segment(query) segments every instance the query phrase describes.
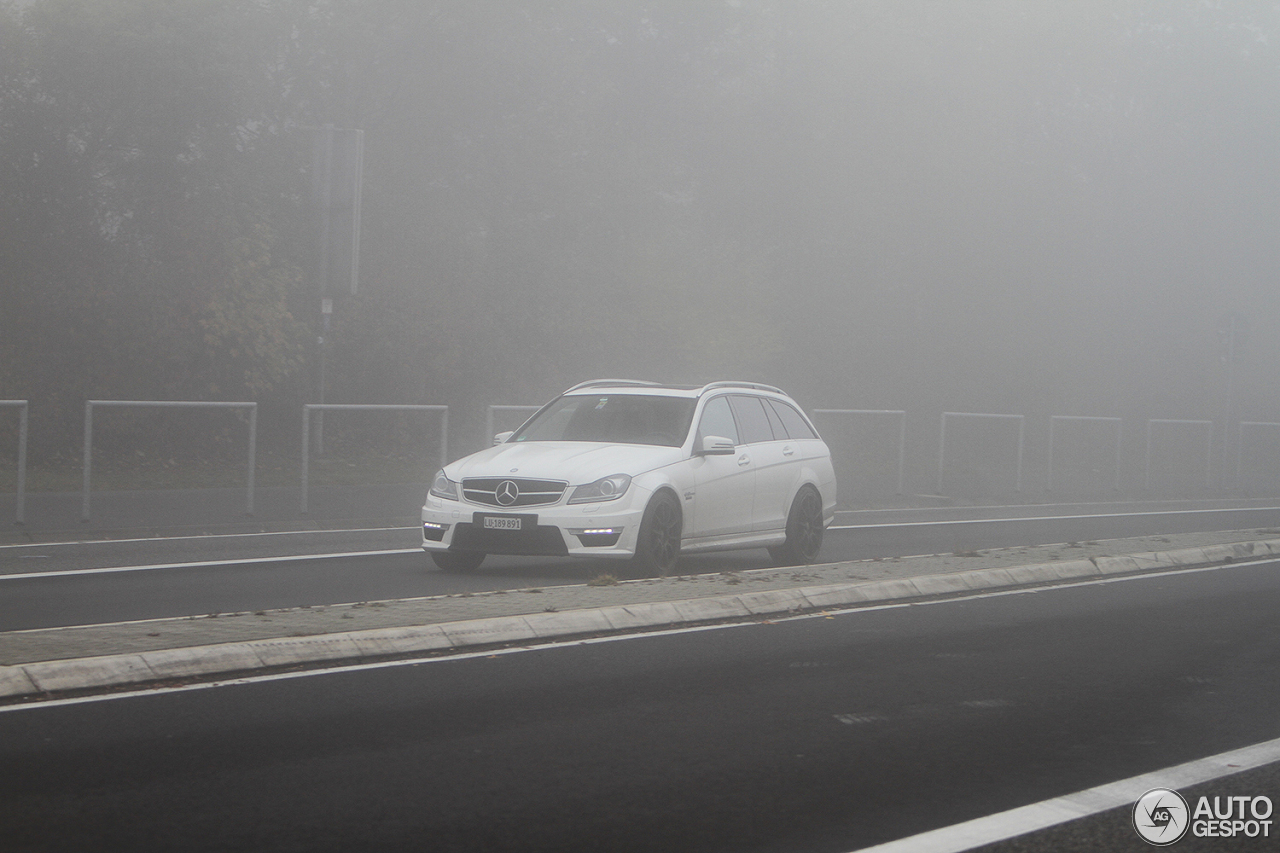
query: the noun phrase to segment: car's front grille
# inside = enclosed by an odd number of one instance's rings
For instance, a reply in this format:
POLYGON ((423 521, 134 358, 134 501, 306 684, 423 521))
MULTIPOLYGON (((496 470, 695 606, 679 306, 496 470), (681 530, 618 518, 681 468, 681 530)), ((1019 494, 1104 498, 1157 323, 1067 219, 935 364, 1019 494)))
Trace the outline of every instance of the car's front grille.
POLYGON ((463 499, 473 503, 502 508, 526 507, 553 504, 559 501, 567 485, 564 481, 541 480, 521 478, 469 478, 462 481, 463 499))

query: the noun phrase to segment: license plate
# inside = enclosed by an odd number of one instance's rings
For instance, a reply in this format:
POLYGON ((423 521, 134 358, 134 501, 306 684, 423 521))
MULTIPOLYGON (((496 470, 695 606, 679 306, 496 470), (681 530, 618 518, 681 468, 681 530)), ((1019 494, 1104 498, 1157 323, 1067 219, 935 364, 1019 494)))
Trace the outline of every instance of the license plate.
POLYGON ((491 530, 520 531, 535 526, 537 522, 526 516, 512 515, 486 515, 476 514, 479 516, 476 520, 483 529, 491 530))

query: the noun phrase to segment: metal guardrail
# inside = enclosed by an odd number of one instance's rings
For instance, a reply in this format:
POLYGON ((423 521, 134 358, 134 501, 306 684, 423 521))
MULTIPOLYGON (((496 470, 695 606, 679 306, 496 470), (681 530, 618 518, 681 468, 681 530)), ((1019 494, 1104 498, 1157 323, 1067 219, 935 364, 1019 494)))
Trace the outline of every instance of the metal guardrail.
POLYGON ((160 401, 87 400, 85 406, 84 447, 83 452, 83 490, 81 520, 87 523, 90 519, 90 505, 92 462, 93 407, 200 408, 226 408, 249 409, 249 420, 248 479, 247 489, 246 516, 254 513, 254 483, 256 464, 256 440, 257 402, 160 401))
POLYGON ((1016 419, 1019 423, 1017 454, 1015 491, 1021 492, 1025 427, 1025 415, 981 413, 953 412, 943 412, 941 417, 937 483, 937 493, 942 495, 943 474, 945 466, 946 426, 948 417, 982 419, 1016 419))
POLYGON ((1236 488, 1240 487, 1242 475, 1244 440, 1245 427, 1259 427, 1280 428, 1280 423, 1273 422, 1241 421, 1238 428, 1237 451, 1237 461, 1235 483, 1236 488))
POLYGON ((442 467, 447 463, 448 433, 448 406, 442 405, 361 404, 306 404, 303 408, 302 439, 301 444, 301 465, 300 512, 305 516, 309 511, 310 416, 312 411, 421 411, 442 413, 442 421, 440 445, 440 463, 442 467))
MULTIPOLYGON (((246 493, 246 515, 254 514, 257 416, 257 403, 208 401, 86 400, 83 463, 82 521, 90 521, 92 485, 94 409, 106 407, 188 408, 232 408, 249 410, 249 451, 246 493)), ((406 411, 437 412, 441 414, 440 465, 448 462, 448 405, 374 404, 308 404, 303 406, 300 509, 306 515, 308 507, 311 411, 406 411)), ((1122 488, 1125 432, 1122 418, 1052 415, 1048 422, 1046 491, 1053 491, 1060 477, 1061 451, 1058 432, 1064 422, 1107 424, 1114 429, 1114 439, 1112 488, 1118 491, 1122 488)), ((942 412, 938 442, 937 493, 943 493, 949 451, 948 420, 960 418, 1018 420, 1016 491, 1023 491, 1025 416, 1013 414, 958 412, 942 412)), ((1215 420, 1147 419, 1143 488, 1151 490, 1157 431, 1165 425, 1185 425, 1204 429, 1204 487, 1212 489, 1214 472, 1212 463, 1215 420)), ((17 408, 19 419, 17 459, 16 522, 23 525, 26 519, 27 459, 29 400, 0 400, 0 408, 17 408)), ((836 417, 892 417, 898 419, 897 493, 906 492, 906 411, 875 409, 814 409, 813 415, 836 417)), ((1280 430, 1280 422, 1237 421, 1224 426, 1238 428, 1234 487, 1241 487, 1247 438, 1259 432, 1280 430)), ((539 405, 487 405, 485 418, 486 444, 492 439, 497 417, 506 413, 531 414, 539 410, 539 405)), ((1100 449, 1101 432, 1090 443, 1100 449)), ((1274 431, 1259 440, 1270 441, 1274 431)))
POLYGON ((17 458, 16 510, 16 524, 23 524, 25 520, 25 495, 29 400, 0 400, 0 407, 19 407, 19 432, 17 458))
POLYGON ((1203 420, 1149 419, 1147 423, 1146 438, 1146 456, 1144 486, 1146 490, 1150 491, 1152 451, 1152 431, 1153 425, 1196 425, 1209 427, 1206 431, 1205 480, 1206 488, 1212 488, 1212 467, 1211 463, 1213 451, 1213 421, 1203 420))
POLYGON ((1109 422, 1116 424, 1116 433, 1113 488, 1119 492, 1121 485, 1120 480, 1123 425, 1122 419, 1117 417, 1059 416, 1051 416, 1048 437, 1048 452, 1046 490, 1051 492, 1053 488, 1054 456, 1054 427, 1055 421, 1100 422, 1109 422))

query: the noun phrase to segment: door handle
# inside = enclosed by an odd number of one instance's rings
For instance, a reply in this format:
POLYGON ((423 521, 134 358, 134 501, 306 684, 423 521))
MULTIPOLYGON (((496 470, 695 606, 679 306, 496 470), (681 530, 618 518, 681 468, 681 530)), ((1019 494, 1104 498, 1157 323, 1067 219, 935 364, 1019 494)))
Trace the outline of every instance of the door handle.
POLYGON ((794 455, 794 449, 789 446, 783 447, 782 454, 785 456, 790 456, 794 455))
POLYGON ((745 454, 738 458, 737 463, 740 467, 745 466, 750 464, 750 457, 745 454))

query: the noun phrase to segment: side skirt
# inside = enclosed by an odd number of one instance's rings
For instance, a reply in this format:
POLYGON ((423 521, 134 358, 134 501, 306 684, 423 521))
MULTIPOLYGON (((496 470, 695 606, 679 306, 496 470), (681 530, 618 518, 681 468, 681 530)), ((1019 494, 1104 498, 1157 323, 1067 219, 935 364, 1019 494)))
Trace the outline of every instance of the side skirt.
POLYGON ((785 541, 785 531, 754 532, 726 536, 702 537, 695 539, 683 539, 681 545, 681 553, 694 553, 710 551, 731 550, 779 545, 785 541))

